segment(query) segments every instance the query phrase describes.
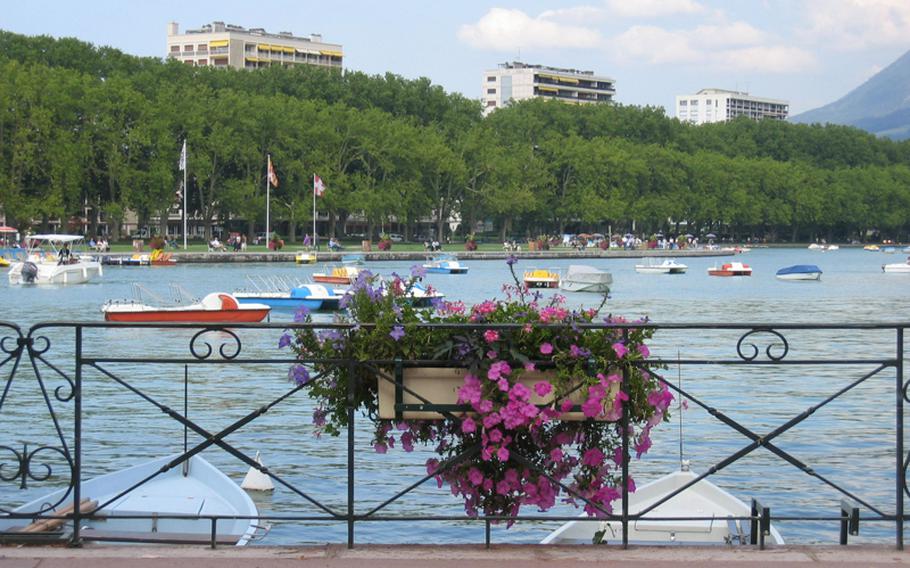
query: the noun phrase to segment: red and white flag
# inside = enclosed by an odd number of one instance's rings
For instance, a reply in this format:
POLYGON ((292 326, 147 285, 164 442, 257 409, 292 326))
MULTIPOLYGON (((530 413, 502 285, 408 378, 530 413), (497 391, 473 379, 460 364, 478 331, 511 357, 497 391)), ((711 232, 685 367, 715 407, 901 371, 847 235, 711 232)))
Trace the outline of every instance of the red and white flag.
POLYGON ((277 188, 279 185, 279 181, 276 174, 272 163, 269 158, 268 167, 268 181, 272 186, 277 188))
POLYGON ((315 196, 319 197, 323 196, 325 190, 325 186, 323 182, 319 176, 314 174, 313 180, 313 184, 314 192, 315 196))

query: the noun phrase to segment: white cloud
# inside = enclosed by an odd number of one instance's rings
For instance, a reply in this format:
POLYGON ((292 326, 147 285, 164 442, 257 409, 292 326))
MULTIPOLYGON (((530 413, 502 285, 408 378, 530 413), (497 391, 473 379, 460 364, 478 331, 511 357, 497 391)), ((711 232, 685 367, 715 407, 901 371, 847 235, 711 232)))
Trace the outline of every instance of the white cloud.
POLYGON ((717 67, 730 70, 769 73, 797 73, 813 67, 816 62, 814 55, 804 50, 794 47, 775 45, 763 45, 737 49, 727 50, 714 54, 713 58, 717 67))
POLYGON ((804 33, 810 40, 828 45, 836 49, 848 50, 861 49, 872 46, 893 45, 905 45, 910 37, 910 3, 906 0, 809 0, 806 5, 806 15, 809 29, 804 33))
POLYGON ((552 16, 543 17, 543 15, 533 18, 522 11, 499 8, 493 8, 475 23, 462 25, 456 34, 460 40, 475 48, 509 51, 519 48, 591 48, 600 46, 602 42, 599 32, 582 26, 568 25, 552 21, 552 16))
POLYGON ((615 54, 621 59, 641 60, 652 64, 696 62, 699 58, 699 51, 692 46, 690 38, 686 33, 669 31, 655 26, 634 26, 612 40, 612 46, 615 54))
POLYGON ((639 17, 647 18, 683 14, 696 14, 705 11, 704 6, 694 0, 607 0, 606 4, 611 12, 619 16, 632 18, 639 17))
POLYGON ((723 24, 706 25, 684 30, 669 30, 656 26, 634 26, 609 41, 611 52, 620 60, 658 65, 663 64, 677 64, 694 65, 706 68, 774 73, 792 73, 809 69, 816 64, 815 57, 809 52, 799 48, 776 44, 766 33, 743 21, 723 24))
POLYGON ((604 20, 608 14, 604 8, 590 5, 582 5, 567 8, 552 10, 546 10, 539 15, 539 19, 544 20, 551 20, 561 22, 567 22, 587 24, 604 20))

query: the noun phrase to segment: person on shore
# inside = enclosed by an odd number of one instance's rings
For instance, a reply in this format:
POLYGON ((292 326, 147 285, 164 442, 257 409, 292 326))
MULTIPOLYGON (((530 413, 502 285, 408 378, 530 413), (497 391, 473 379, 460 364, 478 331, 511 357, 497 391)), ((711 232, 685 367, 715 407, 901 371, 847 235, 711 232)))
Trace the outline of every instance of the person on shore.
POLYGON ((240 240, 240 247, 242 252, 245 252, 247 249, 247 245, 248 243, 246 235, 241 235, 240 240))

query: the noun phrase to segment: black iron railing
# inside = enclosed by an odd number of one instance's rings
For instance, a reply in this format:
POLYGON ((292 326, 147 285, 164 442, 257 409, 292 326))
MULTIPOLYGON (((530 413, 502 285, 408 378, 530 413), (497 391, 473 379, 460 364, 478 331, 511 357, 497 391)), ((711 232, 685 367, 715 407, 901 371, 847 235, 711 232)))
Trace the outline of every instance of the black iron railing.
MULTIPOLYGON (((390 512, 390 506, 426 486, 434 475, 417 475, 386 498, 359 499, 355 490, 361 478, 358 458, 371 451, 358 436, 358 425, 366 420, 349 407, 347 431, 342 433, 345 476, 324 494, 277 467, 266 468, 234 439, 276 411, 308 405, 301 386, 277 379, 300 359, 276 348, 278 337, 285 329, 347 327, 333 324, 237 324, 233 325, 74 323, 52 321, 24 330, 12 323, 0 323, 0 425, 0 521, 30 523, 60 516, 53 509, 71 501, 73 507, 64 516, 72 530, 64 536, 74 545, 92 537, 81 532, 82 521, 99 518, 106 504, 142 486, 143 479, 93 511, 83 511, 83 483, 90 473, 111 467, 102 460, 85 461, 100 446, 118 444, 124 455, 135 455, 158 438, 182 451, 158 473, 179 467, 196 454, 217 448, 230 457, 269 476, 295 504, 255 518, 262 523, 343 523, 348 547, 357 544, 357 527, 380 521, 482 523, 486 545, 491 542, 491 525, 508 519, 523 522, 576 520, 574 514, 522 515, 513 519, 440 514, 432 503, 404 513, 390 512), (121 414, 134 422, 149 411, 165 417, 176 428, 120 433, 115 441, 100 439, 95 427, 100 420, 117 423, 121 414), (207 405, 196 398, 200 383, 212 389, 237 388, 240 401, 197 420, 190 408, 207 405), (24 492, 31 496, 62 487, 69 489, 63 497, 27 514, 15 512, 24 492), (224 379, 223 388, 209 384, 224 379), (160 373, 173 380, 157 380, 160 373)), ((706 418, 704 435, 693 425, 686 426, 696 445, 713 459, 696 479, 633 515, 628 508, 628 479, 637 462, 624 461, 622 509, 609 518, 623 525, 623 546, 628 546, 628 525, 642 518, 654 519, 647 514, 704 478, 719 475, 765 451, 761 459, 773 458, 772 471, 794 468, 806 476, 829 504, 830 515, 788 506, 782 514, 753 500, 752 514, 741 518, 751 524, 748 542, 762 547, 772 522, 791 526, 802 522, 833 527, 843 545, 864 526, 893 527, 893 545, 903 549, 904 505, 910 456, 904 451, 904 406, 910 385, 904 376, 904 331, 908 324, 654 324, 586 325, 581 327, 655 328, 651 358, 643 362, 690 410, 676 409, 680 416, 697 409, 706 418), (834 406, 845 427, 818 426, 793 443, 788 437, 834 406), (783 402, 767 416, 757 416, 752 403, 765 395, 783 402), (844 455, 859 454, 855 461, 817 459, 820 448, 832 444, 844 455), (872 391, 850 402, 849 397, 867 386, 872 391), (815 456, 818 464, 800 456, 803 451, 815 456)), ((339 358, 333 363, 350 366, 427 365, 427 361, 358 361, 339 358)), ((218 522, 247 517, 203 515, 211 524, 210 544, 216 546, 218 522)), ((407 406, 399 401, 399 410, 455 411, 423 399, 423 404, 407 406)), ((17 540, 24 536, 20 530, 3 530, 0 539, 17 540)), ((288 442, 278 442, 276 451, 300 457, 288 442)), ((321 540, 300 532, 301 543, 321 540)), ((752 489, 774 491, 753 480, 752 489)), ((705 520, 695 514, 673 520, 705 520)), ((628 454, 628 434, 622 444, 628 454)))

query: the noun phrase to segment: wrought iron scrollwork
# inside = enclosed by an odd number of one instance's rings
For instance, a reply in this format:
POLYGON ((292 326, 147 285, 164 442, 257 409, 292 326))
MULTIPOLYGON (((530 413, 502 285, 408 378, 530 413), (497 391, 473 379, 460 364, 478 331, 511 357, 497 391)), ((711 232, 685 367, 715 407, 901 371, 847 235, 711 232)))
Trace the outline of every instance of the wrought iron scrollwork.
MULTIPOLYGON (((29 512, 40 514, 53 509, 67 498, 73 486, 74 472, 74 465, 69 455, 64 449, 51 446, 42 446, 30 451, 26 443, 21 452, 9 446, 0 446, 0 450, 8 451, 15 457, 15 463, 8 467, 8 462, 0 460, 0 481, 9 482, 19 479, 19 489, 27 489, 29 480, 40 482, 50 479, 54 474, 53 469, 43 456, 36 459, 38 454, 45 453, 59 454, 65 462, 69 470, 68 483, 67 489, 56 502, 43 504, 41 510, 29 512), (5 469, 12 472, 7 474, 5 469)), ((7 513, 12 512, 0 506, 0 512, 7 513)))
POLYGON ((789 351, 789 345, 785 337, 779 332, 769 328, 759 328, 750 331, 741 336, 737 343, 737 353, 740 358, 746 361, 754 361, 761 354, 761 349, 754 343, 751 340, 747 341, 748 337, 762 334, 768 334, 779 340, 779 343, 771 339, 764 351, 769 360, 774 361, 781 361, 786 357, 789 351), (746 354, 742 348, 747 347, 751 349, 751 354, 746 354), (780 349, 779 354, 775 354, 774 349, 780 349))
POLYGON ((75 385, 73 380, 64 372, 45 358, 44 355, 49 351, 52 346, 50 339, 46 336, 30 335, 24 340, 28 349, 28 354, 32 362, 36 375, 40 377, 40 372, 37 366, 39 360, 49 367, 54 373, 65 381, 65 384, 58 386, 53 389, 54 397, 61 402, 68 402, 72 400, 75 394, 75 385))
POLYGON ((213 329, 209 328, 198 332, 191 338, 189 347, 192 356, 200 360, 205 360, 212 356, 214 349, 212 345, 209 341, 199 338, 208 333, 213 333, 224 334, 233 339, 233 345, 224 337, 220 338, 221 342, 218 348, 218 352, 221 357, 226 360, 231 360, 236 358, 241 353, 242 347, 242 343, 238 335, 233 331, 226 329, 213 329), (204 352, 197 348, 197 341, 201 343, 204 348, 204 352))

